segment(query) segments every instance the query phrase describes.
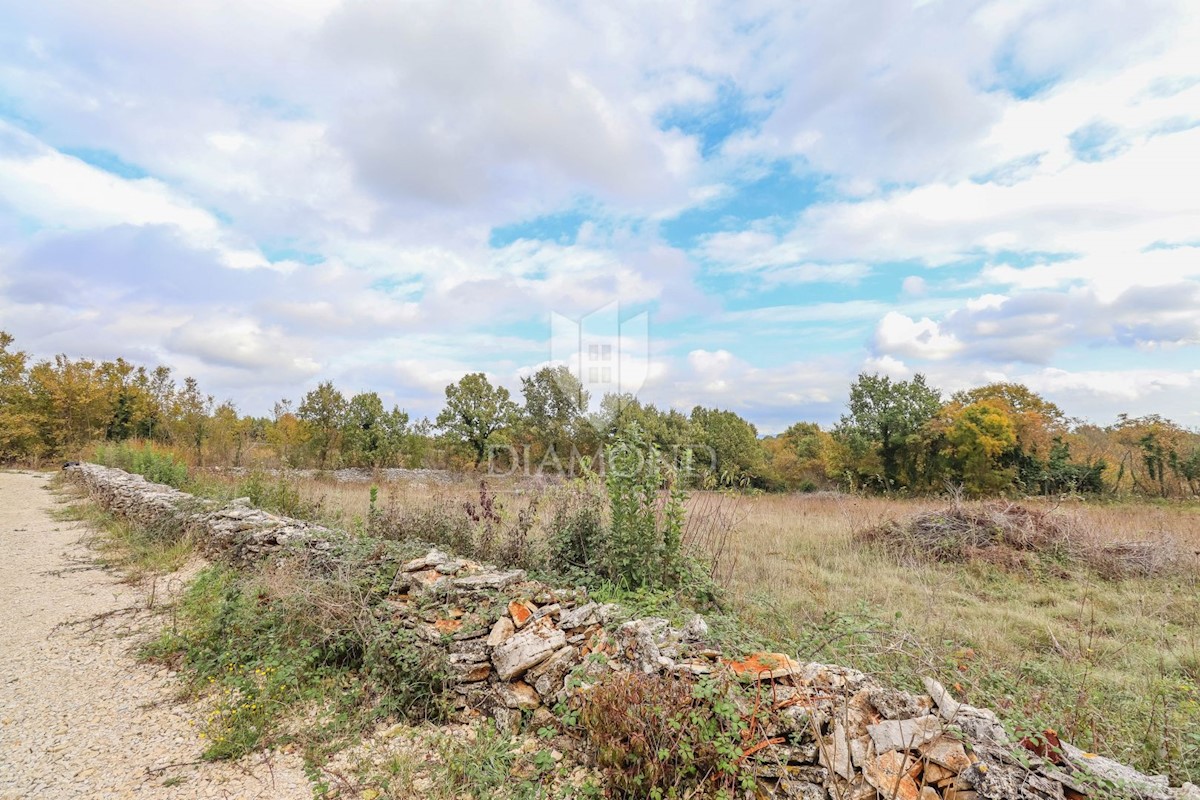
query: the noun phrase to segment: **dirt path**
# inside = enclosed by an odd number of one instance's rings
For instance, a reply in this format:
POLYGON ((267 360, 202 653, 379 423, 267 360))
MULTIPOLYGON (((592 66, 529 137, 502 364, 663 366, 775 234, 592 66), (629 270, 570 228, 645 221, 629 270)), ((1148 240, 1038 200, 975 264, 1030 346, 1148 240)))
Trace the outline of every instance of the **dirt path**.
MULTIPOLYGON (((147 606, 148 591, 120 583, 118 577, 93 565, 81 525, 53 521, 49 511, 57 503, 47 487, 51 474, 0 472, 0 800, 51 800, 79 798, 312 798, 311 790, 296 757, 253 758, 249 762, 170 766, 198 761, 202 747, 192 720, 197 710, 171 701, 177 687, 169 671, 138 664, 130 652, 153 619, 146 611, 123 611, 147 606), (118 612, 98 622, 92 618, 107 612, 118 612)), ((181 584, 177 581, 159 581, 158 598, 181 584)))

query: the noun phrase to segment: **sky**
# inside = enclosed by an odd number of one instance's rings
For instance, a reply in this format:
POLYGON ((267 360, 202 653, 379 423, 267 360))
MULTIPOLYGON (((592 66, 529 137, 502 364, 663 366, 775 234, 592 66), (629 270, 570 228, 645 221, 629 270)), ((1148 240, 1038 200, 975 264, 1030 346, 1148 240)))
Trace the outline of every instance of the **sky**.
POLYGON ((1079 417, 1107 425, 1120 413, 1158 413, 1200 427, 1200 6, 1190 2, 926 0, 922 2, 368 2, 357 0, 0 3, 0 324, 26 352, 163 363, 254 415, 329 378, 345 392, 374 391, 418 416, 437 414, 446 384, 476 370, 511 388, 562 351, 556 332, 596 320, 630 321, 634 334, 613 337, 627 387, 645 401, 687 410, 698 404, 735 410, 771 434, 798 420, 837 421, 856 374, 924 375, 947 392, 992 381, 1021 381, 1079 417))

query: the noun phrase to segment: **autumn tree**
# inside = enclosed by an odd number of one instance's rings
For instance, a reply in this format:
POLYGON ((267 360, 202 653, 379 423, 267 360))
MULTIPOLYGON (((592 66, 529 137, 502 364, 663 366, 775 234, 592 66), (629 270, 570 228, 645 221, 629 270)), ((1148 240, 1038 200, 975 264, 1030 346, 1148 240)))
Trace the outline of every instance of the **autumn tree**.
POLYGON ((299 419, 293 409, 292 400, 283 399, 273 405, 271 425, 266 429, 266 441, 275 448, 281 462, 286 466, 294 466, 298 452, 308 441, 310 434, 308 427, 299 419))
POLYGON ((27 355, 23 352, 12 349, 13 337, 5 332, 0 330, 0 462, 9 460, 35 458, 44 450, 39 434, 39 428, 26 376, 27 355))
POLYGON ((832 439, 829 433, 822 430, 817 423, 797 422, 778 435, 766 438, 762 442, 766 457, 769 474, 785 488, 810 491, 825 483, 832 439))
POLYGON ((253 418, 240 416, 232 401, 225 401, 216 407, 212 414, 208 447, 212 460, 236 467, 240 466, 250 443, 254 422, 253 418))
POLYGON ((1018 443, 1014 422, 1006 403, 996 400, 982 400, 965 406, 955 403, 950 403, 947 415, 949 424, 946 436, 957 475, 966 491, 973 496, 1002 493, 1010 488, 1017 476, 1017 469, 1009 461, 1018 443))
POLYGON ((182 388, 174 394, 171 417, 171 427, 173 440, 192 451, 197 464, 204 465, 204 445, 212 433, 213 396, 202 393, 195 378, 187 377, 182 388))

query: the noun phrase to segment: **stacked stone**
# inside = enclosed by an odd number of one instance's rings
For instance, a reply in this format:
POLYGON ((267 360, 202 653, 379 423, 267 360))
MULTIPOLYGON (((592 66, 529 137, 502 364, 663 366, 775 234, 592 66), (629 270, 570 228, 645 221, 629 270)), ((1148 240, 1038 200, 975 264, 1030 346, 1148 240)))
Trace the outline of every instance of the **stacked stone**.
POLYGON ((84 487, 92 499, 120 516, 148 527, 174 525, 194 535, 201 550, 207 555, 237 563, 250 563, 286 545, 294 544, 318 551, 329 550, 334 539, 341 535, 319 525, 276 515, 252 507, 246 498, 237 499, 223 506, 215 501, 199 498, 169 486, 149 482, 143 476, 93 464, 69 464, 65 469, 67 476, 84 487))
MULTIPOLYGON (((757 773, 757 799, 798 798, 809 800, 1079 800, 1086 797, 1134 797, 1149 800, 1200 800, 1200 789, 1191 784, 1172 789, 1165 776, 1150 776, 1058 741, 1051 731, 1042 741, 1012 743, 993 712, 958 702, 933 679, 925 679, 925 695, 896 691, 853 669, 816 663, 801 664, 783 653, 758 653, 732 660, 707 643, 708 627, 699 615, 679 629, 660 617, 627 620, 619 607, 590 602, 584 589, 557 589, 529 579, 524 571, 498 569, 434 549, 400 566, 382 610, 446 651, 460 712, 465 716, 487 714, 503 728, 514 729, 527 712, 537 727, 553 723, 552 706, 574 700, 611 672, 685 676, 720 675, 747 683, 768 721, 757 725, 746 762, 757 773)), ((177 521, 198 532, 205 551, 237 562, 258 559, 287 544, 329 550, 339 534, 316 525, 267 514, 240 500, 222 507, 117 470, 85 464, 68 467, 68 474, 112 511, 149 525, 177 521)))

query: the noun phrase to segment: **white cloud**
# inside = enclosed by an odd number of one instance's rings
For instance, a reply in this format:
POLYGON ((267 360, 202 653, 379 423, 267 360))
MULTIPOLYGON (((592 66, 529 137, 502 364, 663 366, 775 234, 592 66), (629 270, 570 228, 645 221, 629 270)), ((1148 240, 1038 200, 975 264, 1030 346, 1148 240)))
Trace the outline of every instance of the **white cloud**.
POLYGON ((948 358, 960 352, 964 346, 954 335, 944 333, 938 324, 927 317, 915 320, 897 312, 888 312, 880 321, 875 331, 874 342, 875 351, 881 355, 896 355, 918 359, 939 360, 948 358))
POLYGON ((390 8, 328 0, 287 4, 136 4, 110 8, 71 0, 61 4, 10 4, 0 36, 0 194, 0 318, 29 349, 166 360, 254 403, 325 375, 433 408, 444 383, 480 367, 508 382, 547 351, 537 327, 550 310, 578 317, 615 300, 687 329, 657 352, 649 393, 660 402, 722 404, 775 424, 835 412, 857 366, 902 376, 925 368, 951 382, 1021 375, 1103 414, 1124 401, 1178 408, 1185 389, 1164 365, 1198 347, 1200 87, 1193 52, 1200 16, 1183 2, 1028 2, 808 4, 492 4, 470 12, 433 2, 390 8), (561 212, 564 233, 491 247, 493 229, 561 212), (811 182, 819 200, 782 189, 747 198, 747 186, 787 170, 811 182), (1131 349, 1144 358, 1124 397, 1101 388, 1124 386, 1102 359, 1131 349), (687 254, 659 238, 674 225, 700 242, 687 254), (1084 368, 1072 359, 1085 349, 1098 360, 1084 368))

